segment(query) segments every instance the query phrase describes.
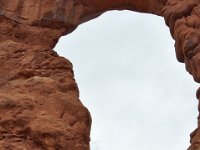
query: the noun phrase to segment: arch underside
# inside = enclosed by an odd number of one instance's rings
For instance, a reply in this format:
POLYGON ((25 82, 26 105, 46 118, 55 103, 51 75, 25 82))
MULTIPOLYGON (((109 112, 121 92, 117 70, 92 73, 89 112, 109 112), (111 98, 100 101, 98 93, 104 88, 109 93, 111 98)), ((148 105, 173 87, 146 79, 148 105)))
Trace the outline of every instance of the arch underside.
MULTIPOLYGON (((149 0, 145 1, 137 0, 38 0, 1 0, 0 3, 0 149, 31 149, 88 150, 89 148, 91 119, 90 114, 80 101, 78 88, 74 79, 72 64, 67 60, 57 55, 52 49, 58 41, 61 36, 69 34, 80 24, 97 17, 103 13, 110 10, 128 10, 147 13, 150 13, 164 17, 167 25, 170 29, 171 34, 175 41, 176 56, 179 62, 185 63, 186 69, 193 77, 196 82, 200 82, 200 5, 200 1, 196 0, 149 0)), ((191 145, 188 150, 198 150, 200 147, 200 131, 198 122, 198 127, 191 135, 191 145)), ((197 98, 200 99, 200 89, 197 92, 197 98)))

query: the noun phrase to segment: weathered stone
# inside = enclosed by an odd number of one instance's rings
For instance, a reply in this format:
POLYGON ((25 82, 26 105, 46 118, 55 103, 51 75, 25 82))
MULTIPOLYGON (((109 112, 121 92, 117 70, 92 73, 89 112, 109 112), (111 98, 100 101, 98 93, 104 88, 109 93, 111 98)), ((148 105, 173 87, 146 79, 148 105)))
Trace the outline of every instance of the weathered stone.
MULTIPOLYGON (((52 150, 89 150, 90 132, 91 121, 90 114, 87 109, 83 106, 79 99, 79 92, 73 76, 72 64, 64 58, 57 55, 52 49, 56 44, 61 36, 66 35, 75 30, 78 25, 97 17, 106 11, 115 10, 128 10, 147 13, 150 13, 164 17, 167 25, 170 29, 171 34, 175 41, 176 54, 178 61, 185 63, 187 71, 193 76, 196 82, 200 82, 200 0, 147 0, 145 1, 137 0, 38 0, 0 0, 0 150, 14 149, 41 150, 45 149, 52 150)), ((200 121, 199 119, 198 127, 191 135, 191 145, 188 150, 197 150, 200 146, 200 121)), ((200 99, 198 91, 197 98, 200 99)))

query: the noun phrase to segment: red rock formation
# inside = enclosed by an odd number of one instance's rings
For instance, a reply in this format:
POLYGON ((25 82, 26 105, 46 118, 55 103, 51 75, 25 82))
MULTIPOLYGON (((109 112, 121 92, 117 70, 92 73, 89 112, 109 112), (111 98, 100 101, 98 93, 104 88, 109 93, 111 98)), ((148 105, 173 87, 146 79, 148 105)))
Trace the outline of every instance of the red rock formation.
MULTIPOLYGON (((165 17, 166 23, 170 28, 171 33, 176 42, 175 44, 176 54, 178 61, 185 63, 186 67, 186 69, 193 77, 196 82, 200 83, 200 43, 199 45, 200 39, 200 1, 196 0, 169 0, 166 4, 163 9, 163 16, 165 17)), ((198 126, 196 130, 192 133, 191 134, 191 145, 188 150, 199 150, 200 148, 200 117, 198 117, 198 126)), ((198 90, 197 93, 197 97, 200 101, 200 90, 198 90)), ((199 112, 200 110, 200 105, 198 108, 199 112)))
MULTIPOLYGON (((73 31, 78 25, 101 15, 103 12, 111 10, 124 10, 124 9, 141 12, 156 14, 164 17, 173 37, 176 42, 175 46, 178 61, 185 63, 187 71, 193 76, 195 81, 200 82, 200 47, 199 43, 200 39, 200 0, 148 0, 144 1, 138 0, 45 0, 0 0, 0 150, 6 150, 11 149, 16 150, 20 149, 33 150, 53 149, 58 150, 89 150, 89 139, 91 121, 89 112, 82 104, 79 99, 79 92, 73 76, 72 64, 67 60, 57 55, 52 49, 55 45, 60 37, 73 31)), ((200 147, 200 121, 197 128, 191 135, 191 145, 189 150, 198 150, 200 147)), ((197 92, 197 98, 200 99, 200 92, 197 92)))

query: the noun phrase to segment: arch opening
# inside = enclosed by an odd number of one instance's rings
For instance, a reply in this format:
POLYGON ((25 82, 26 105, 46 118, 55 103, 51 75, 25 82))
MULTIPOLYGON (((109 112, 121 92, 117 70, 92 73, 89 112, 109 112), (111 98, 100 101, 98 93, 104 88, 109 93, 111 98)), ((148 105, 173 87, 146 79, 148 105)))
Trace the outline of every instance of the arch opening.
POLYGON ((157 16, 147 15, 126 11, 121 12, 114 11, 108 12, 97 19, 82 25, 70 35, 61 39, 56 48, 59 54, 71 60, 74 66, 75 73, 75 77, 79 86, 81 99, 91 112, 93 120, 91 150, 104 149, 114 149, 118 150, 125 149, 138 149, 142 150, 151 149, 186 149, 189 144, 189 134, 195 127, 195 123, 196 119, 194 113, 197 114, 196 109, 197 102, 194 100, 191 102, 190 97, 194 99, 194 93, 197 87, 190 76, 186 74, 183 65, 177 63, 174 51, 173 42, 169 40, 169 34, 163 20, 157 16), (96 141, 100 145, 95 147, 96 141), (72 45, 79 47, 70 47, 72 45), (65 42, 67 47, 64 48, 65 42), (157 29, 162 27, 162 30, 157 29))

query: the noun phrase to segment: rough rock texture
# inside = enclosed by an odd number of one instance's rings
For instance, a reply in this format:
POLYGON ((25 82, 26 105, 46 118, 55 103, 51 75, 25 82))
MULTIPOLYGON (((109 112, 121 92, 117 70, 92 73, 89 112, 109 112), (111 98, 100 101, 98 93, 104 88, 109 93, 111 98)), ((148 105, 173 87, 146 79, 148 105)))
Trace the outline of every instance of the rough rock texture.
MULTIPOLYGON (((196 82, 200 83, 200 1, 198 0, 169 0, 166 4, 163 9, 163 16, 165 17, 166 23, 170 28, 170 31, 172 35, 176 42, 175 44, 176 54, 178 61, 185 63, 186 67, 186 69, 193 77, 196 82)), ((199 150, 200 148, 200 116, 199 114, 198 121, 198 126, 196 130, 190 135, 191 137, 191 145, 188 150, 199 150)), ((200 101, 200 89, 198 90, 197 91, 197 97, 200 101)), ((200 105, 199 103, 198 109, 200 112, 200 105)))
MULTIPOLYGON (((89 150, 90 132, 91 119, 88 110, 82 104, 79 99, 79 92, 73 76, 72 64, 64 58, 57 55, 52 49, 55 45, 60 37, 73 31, 78 25, 101 15, 103 12, 111 10, 124 10, 124 9, 141 12, 156 14, 164 17, 173 37, 176 42, 175 47, 178 60, 186 64, 186 69, 194 78, 195 82, 200 82, 200 0, 95 0, 0 0, 0 149, 3 150, 63 150, 89 150)), ((200 150, 200 119, 197 128, 191 135, 191 145, 188 150, 200 150)), ((200 99, 200 89, 197 92, 197 98, 200 99)), ((198 109, 200 110, 200 104, 198 109)))

